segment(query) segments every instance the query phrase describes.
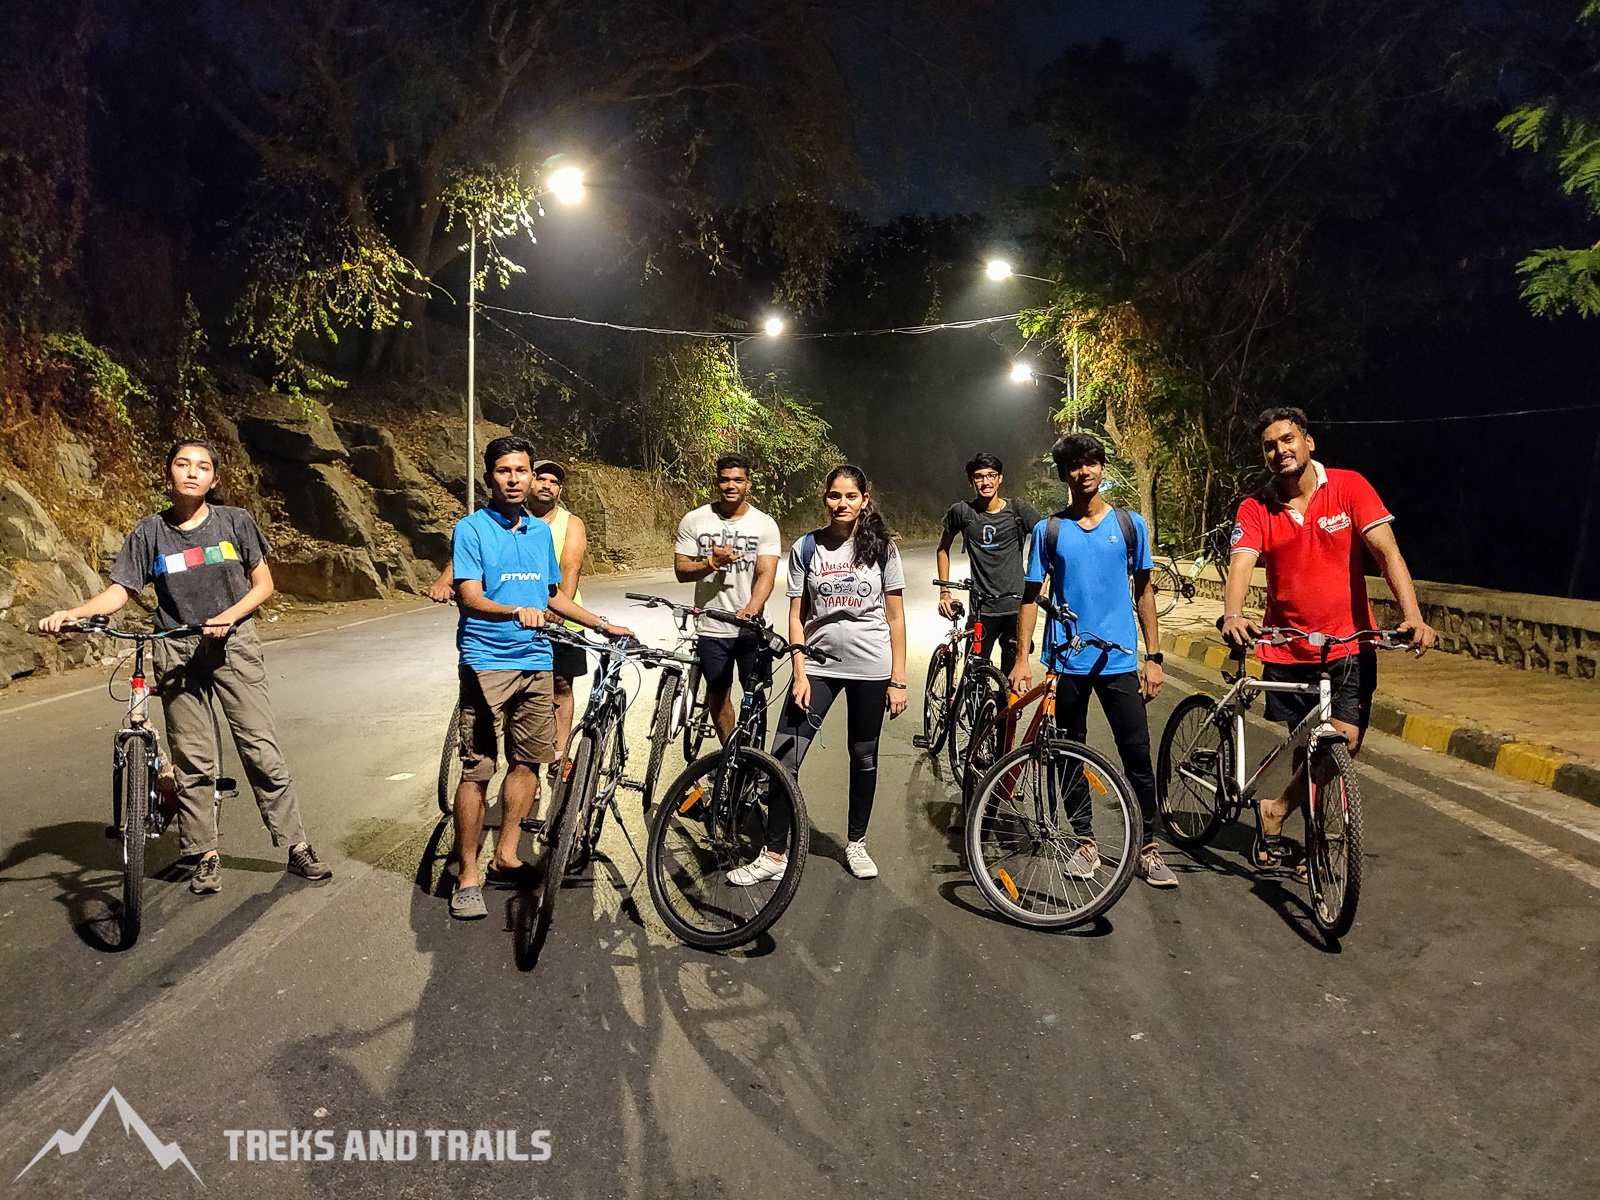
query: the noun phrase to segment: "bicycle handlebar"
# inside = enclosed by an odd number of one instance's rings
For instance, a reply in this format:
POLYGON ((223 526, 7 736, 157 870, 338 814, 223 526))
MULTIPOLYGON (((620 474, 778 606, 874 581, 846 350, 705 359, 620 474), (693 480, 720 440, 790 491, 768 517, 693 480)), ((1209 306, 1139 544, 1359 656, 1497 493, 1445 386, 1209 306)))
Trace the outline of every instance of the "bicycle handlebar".
POLYGON ((620 657, 633 658, 653 666, 665 661, 673 661, 691 665, 696 661, 693 657, 650 646, 635 638, 620 638, 602 642, 593 641, 562 626, 547 625, 539 631, 552 640, 579 647, 584 650, 591 650, 620 657))
POLYGON ((696 617, 707 617, 713 620, 738 627, 766 640, 774 654, 800 652, 819 663, 835 660, 837 656, 805 644, 785 641, 765 620, 752 617, 741 617, 729 611, 682 604, 663 597, 629 592, 624 597, 650 608, 665 607, 677 612, 696 617))
POLYGON ((100 634, 121 640, 137 641, 143 639, 162 639, 180 636, 189 636, 203 633, 206 627, 202 625, 184 625, 165 630, 126 630, 111 627, 107 616, 95 616, 78 621, 64 622, 58 633, 100 634))
MULTIPOLYGON (((1412 644, 1410 637, 1395 630, 1369 629, 1355 631, 1350 634, 1337 636, 1290 627, 1263 626, 1252 640, 1256 645, 1281 646, 1302 639, 1315 648, 1342 645, 1358 642, 1371 645, 1376 648, 1388 650, 1409 648, 1412 644)), ((1220 632, 1226 621, 1219 616, 1214 625, 1220 632)))

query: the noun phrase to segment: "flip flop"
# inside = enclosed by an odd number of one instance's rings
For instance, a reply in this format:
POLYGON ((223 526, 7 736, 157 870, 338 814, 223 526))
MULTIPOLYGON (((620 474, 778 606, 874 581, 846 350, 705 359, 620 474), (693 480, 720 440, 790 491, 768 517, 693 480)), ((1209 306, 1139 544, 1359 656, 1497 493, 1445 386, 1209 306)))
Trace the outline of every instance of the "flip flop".
POLYGON ((499 889, 515 889, 532 881, 533 873, 528 863, 524 863, 513 869, 508 869, 491 863, 485 874, 485 884, 489 887, 499 889))
POLYGON ((449 904, 451 917, 461 920, 473 920, 487 917, 488 913, 481 886, 471 886, 456 889, 451 896, 449 904))

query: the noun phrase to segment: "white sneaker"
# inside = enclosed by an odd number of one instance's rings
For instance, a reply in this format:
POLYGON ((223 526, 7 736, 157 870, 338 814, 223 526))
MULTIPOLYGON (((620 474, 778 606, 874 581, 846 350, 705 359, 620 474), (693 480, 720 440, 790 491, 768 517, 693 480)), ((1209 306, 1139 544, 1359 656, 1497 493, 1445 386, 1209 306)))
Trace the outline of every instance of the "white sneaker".
POLYGON ((1094 878, 1100 869, 1101 863, 1095 843, 1091 841, 1083 841, 1067 860, 1063 869, 1065 875, 1069 878, 1081 880, 1089 880, 1094 878))
POLYGON ((726 877, 728 885, 746 887, 763 882, 781 880, 786 872, 787 858, 776 859, 763 850, 748 863, 730 870, 726 877))
POLYGON ((879 873, 877 866, 867 851, 864 839, 848 842, 845 851, 847 867, 857 879, 874 879, 879 873))

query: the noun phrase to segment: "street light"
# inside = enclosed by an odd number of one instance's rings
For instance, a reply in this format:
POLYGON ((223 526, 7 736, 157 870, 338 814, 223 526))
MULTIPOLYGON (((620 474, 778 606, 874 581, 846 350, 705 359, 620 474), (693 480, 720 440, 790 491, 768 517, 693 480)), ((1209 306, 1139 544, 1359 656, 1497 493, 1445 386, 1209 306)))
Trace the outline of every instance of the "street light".
POLYGON ((1021 362, 1014 362, 1011 368, 1010 377, 1013 382, 1022 383, 1028 382, 1033 378, 1034 372, 1028 364, 1021 362))
MULTIPOLYGON (((475 325, 477 305, 476 238, 476 223, 469 220, 469 286, 466 420, 467 440, 466 507, 469 514, 473 511, 475 500, 476 460, 475 413, 475 360, 476 342, 475 325)), ((554 170, 546 179, 546 192, 564 206, 579 203, 585 198, 584 171, 575 165, 567 165, 554 170)))
MULTIPOLYGON (((1008 260, 993 258, 987 261, 985 271, 989 279, 998 281, 1014 277, 1044 283, 1054 287, 1059 286, 1059 281, 1044 277, 1015 272, 1008 260)), ((1070 379, 1061 379, 1069 388, 1069 401, 1074 413, 1073 420, 1075 424, 1079 386, 1079 352, 1077 330, 1074 326, 1071 339, 1072 373, 1070 379)), ((1034 373, 1024 364, 1018 363, 1013 365, 1011 376, 1015 382, 1026 382, 1034 373)))
POLYGON ((770 338, 775 338, 781 335, 785 329, 785 323, 782 317, 773 315, 766 318, 763 325, 765 335, 770 338))

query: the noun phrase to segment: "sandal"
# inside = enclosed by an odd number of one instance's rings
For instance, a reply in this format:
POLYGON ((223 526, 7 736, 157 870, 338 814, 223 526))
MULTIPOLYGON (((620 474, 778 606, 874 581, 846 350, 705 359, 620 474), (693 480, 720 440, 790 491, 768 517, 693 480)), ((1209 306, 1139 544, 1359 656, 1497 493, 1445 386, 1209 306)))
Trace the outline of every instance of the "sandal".
POLYGON ((1267 835, 1258 831, 1252 844, 1249 855, 1251 863, 1257 873, 1265 875, 1279 875, 1285 870, 1288 852, 1281 835, 1267 835))
POLYGON ((456 889, 451 896, 449 904, 450 913, 453 918, 461 920, 473 920, 487 917, 488 913, 481 886, 470 886, 456 889))

